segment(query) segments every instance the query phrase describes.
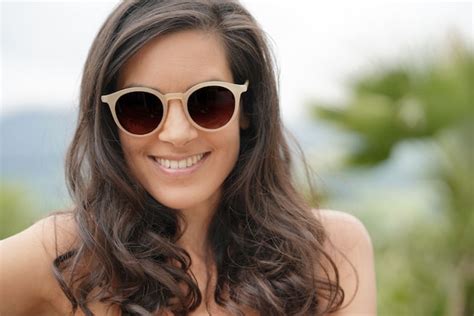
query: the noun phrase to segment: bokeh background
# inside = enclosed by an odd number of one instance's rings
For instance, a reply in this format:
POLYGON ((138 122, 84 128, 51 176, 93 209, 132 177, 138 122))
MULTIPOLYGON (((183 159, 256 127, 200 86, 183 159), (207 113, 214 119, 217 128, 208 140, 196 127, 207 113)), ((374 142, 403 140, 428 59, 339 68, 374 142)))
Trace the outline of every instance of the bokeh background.
MULTIPOLYGON (((267 32, 278 63, 282 117, 288 129, 298 140, 314 173, 313 179, 321 207, 341 210, 356 215, 366 226, 374 243, 377 277, 379 315, 433 315, 472 316, 474 311, 474 102, 473 5, 471 1, 444 2, 416 1, 338 2, 334 3, 296 0, 287 3, 261 0, 242 1, 267 32)), ((81 71, 90 45, 101 24, 118 1, 1 1, 1 94, 0 133, 1 139, 0 238, 6 238, 24 229, 46 214, 68 206, 70 202, 64 183, 64 154, 75 126, 81 71)), ((307 192, 308 186, 300 172, 301 191, 307 192)))

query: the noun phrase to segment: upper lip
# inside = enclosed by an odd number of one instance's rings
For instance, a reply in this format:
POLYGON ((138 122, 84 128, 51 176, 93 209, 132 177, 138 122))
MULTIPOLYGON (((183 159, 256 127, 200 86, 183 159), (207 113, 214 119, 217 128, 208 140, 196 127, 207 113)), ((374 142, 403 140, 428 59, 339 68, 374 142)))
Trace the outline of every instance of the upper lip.
POLYGON ((208 153, 206 152, 202 152, 200 153, 185 155, 178 155, 180 156, 174 155, 152 155, 151 157, 163 159, 172 160, 183 160, 196 155, 208 153))

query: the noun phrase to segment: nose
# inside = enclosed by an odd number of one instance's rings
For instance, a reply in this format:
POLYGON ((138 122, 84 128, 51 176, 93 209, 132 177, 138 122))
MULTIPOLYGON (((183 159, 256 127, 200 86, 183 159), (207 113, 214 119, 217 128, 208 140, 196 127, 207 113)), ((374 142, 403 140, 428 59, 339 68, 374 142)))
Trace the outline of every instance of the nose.
POLYGON ((168 101, 168 112, 162 127, 160 129, 158 136, 161 141, 166 142, 172 143, 174 146, 179 147, 183 146, 198 136, 198 132, 194 126, 188 120, 181 100, 175 99, 168 101))

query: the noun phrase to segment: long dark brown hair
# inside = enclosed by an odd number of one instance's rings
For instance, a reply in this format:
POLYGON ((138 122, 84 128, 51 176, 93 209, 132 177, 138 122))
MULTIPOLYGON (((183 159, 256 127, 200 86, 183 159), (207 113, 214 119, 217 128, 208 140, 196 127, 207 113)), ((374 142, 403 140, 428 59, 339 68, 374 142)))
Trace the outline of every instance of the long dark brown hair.
POLYGON ((190 270, 191 260, 189 254, 175 244, 184 231, 179 224, 179 211, 163 205, 152 197, 133 177, 125 161, 117 130, 108 107, 101 103, 100 96, 115 91, 119 70, 132 55, 154 37, 184 30, 196 29, 217 34, 224 44, 234 81, 240 84, 249 79, 250 87, 242 96, 243 111, 249 120, 249 127, 241 130, 239 159, 222 185, 223 193, 208 230, 208 238, 217 270, 217 282, 213 298, 232 315, 243 315, 243 307, 254 309, 265 315, 318 315, 339 309, 344 299, 344 292, 339 283, 337 267, 322 247, 327 237, 324 228, 307 201, 297 189, 292 155, 280 116, 275 64, 264 33, 253 17, 235 0, 128 0, 120 3, 109 16, 95 38, 84 66, 80 95, 80 109, 75 133, 66 155, 66 177, 68 189, 74 203, 73 215, 78 234, 75 246, 70 250, 57 256, 53 266, 55 277, 72 305, 74 313, 79 307, 86 315, 93 315, 88 306, 93 300, 120 305, 123 315, 150 315, 170 311, 177 315, 184 315, 197 308, 202 300, 202 295, 190 270))

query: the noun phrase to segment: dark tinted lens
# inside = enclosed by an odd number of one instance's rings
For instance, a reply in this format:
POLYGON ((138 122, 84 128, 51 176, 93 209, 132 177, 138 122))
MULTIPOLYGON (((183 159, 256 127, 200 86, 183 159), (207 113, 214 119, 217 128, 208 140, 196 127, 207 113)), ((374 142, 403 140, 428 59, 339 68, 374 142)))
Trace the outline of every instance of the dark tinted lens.
POLYGON ((139 135, 147 134, 157 127, 163 118, 163 107, 160 99, 151 93, 143 92, 131 92, 122 96, 117 100, 116 107, 116 114, 120 123, 125 129, 131 133, 139 135))
POLYGON ((215 86, 208 86, 197 90, 191 94, 188 100, 188 110, 191 117, 197 124, 205 128, 212 129, 216 129, 225 125, 231 118, 234 112, 235 102, 233 93, 225 87, 215 86))

